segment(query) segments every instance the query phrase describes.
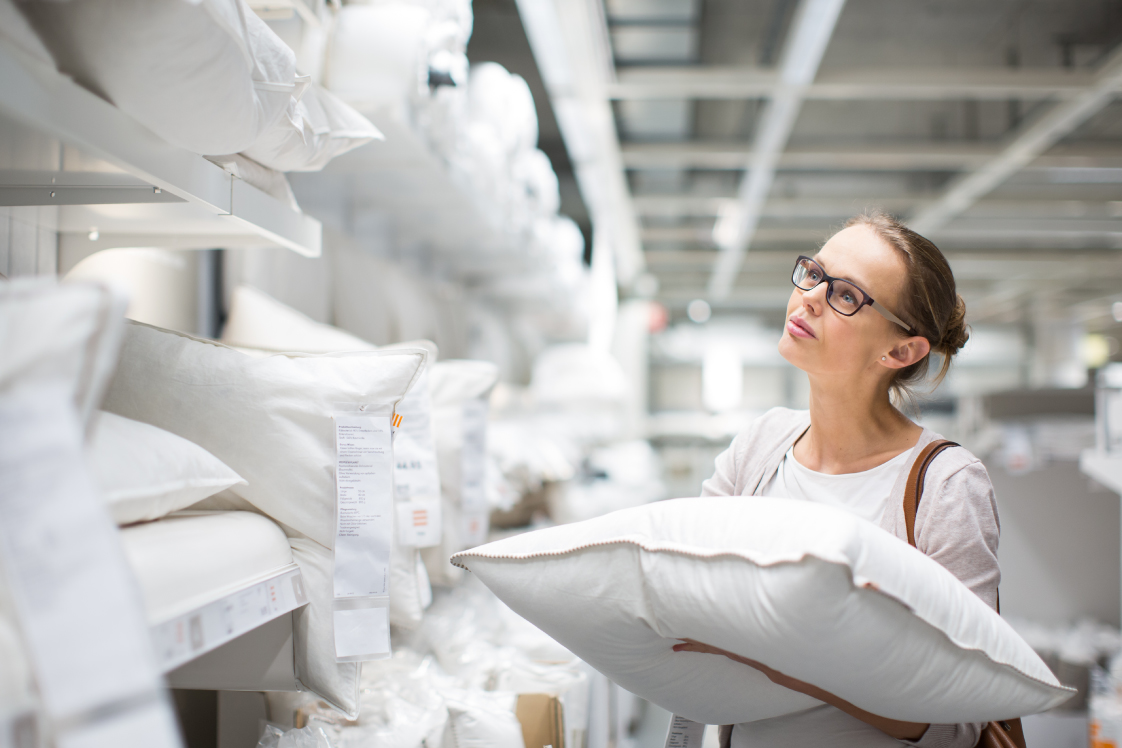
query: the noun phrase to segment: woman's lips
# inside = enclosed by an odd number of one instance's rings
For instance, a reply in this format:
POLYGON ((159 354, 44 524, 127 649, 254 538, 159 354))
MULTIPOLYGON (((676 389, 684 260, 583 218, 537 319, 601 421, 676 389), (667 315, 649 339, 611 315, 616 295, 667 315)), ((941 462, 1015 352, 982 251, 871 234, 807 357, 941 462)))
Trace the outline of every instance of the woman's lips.
POLYGON ((787 325, 787 329, 790 334, 796 337, 812 339, 816 338, 816 336, 809 326, 805 322, 793 317, 788 319, 787 325))

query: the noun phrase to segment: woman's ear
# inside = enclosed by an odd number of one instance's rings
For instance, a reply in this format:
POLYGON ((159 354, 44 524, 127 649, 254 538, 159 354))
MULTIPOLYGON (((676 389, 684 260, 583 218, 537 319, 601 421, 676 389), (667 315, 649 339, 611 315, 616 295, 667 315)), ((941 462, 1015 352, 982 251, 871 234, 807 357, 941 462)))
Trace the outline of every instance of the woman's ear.
POLYGON ((913 336, 900 341, 891 349, 883 360, 883 364, 891 368, 902 369, 916 363, 929 354, 931 346, 928 340, 921 336, 913 336))

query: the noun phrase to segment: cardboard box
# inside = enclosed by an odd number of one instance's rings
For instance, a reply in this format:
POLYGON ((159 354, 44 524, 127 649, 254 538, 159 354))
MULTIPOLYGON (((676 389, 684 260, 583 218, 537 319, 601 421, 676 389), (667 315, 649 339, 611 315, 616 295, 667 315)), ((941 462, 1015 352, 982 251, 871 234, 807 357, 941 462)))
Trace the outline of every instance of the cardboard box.
POLYGON ((560 699, 556 696, 545 694, 519 694, 516 707, 516 715, 522 727, 525 748, 565 748, 563 711, 560 699))

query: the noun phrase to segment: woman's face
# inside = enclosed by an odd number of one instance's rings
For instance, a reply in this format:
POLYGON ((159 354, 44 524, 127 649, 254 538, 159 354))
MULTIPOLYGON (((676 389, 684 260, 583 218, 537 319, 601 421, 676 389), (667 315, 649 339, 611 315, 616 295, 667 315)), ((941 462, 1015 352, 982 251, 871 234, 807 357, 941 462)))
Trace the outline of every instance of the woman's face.
MULTIPOLYGON (((865 371, 877 377, 890 373, 880 360, 904 340, 903 330, 867 305, 850 318, 837 313, 826 303, 827 283, 823 282, 808 292, 794 287, 787 306, 787 319, 778 349, 787 361, 810 374, 858 375, 865 371)), ((859 225, 844 229, 833 236, 814 258, 828 275, 849 280, 890 311, 898 314, 898 297, 906 278, 906 267, 896 250, 879 238, 871 228, 859 225)))

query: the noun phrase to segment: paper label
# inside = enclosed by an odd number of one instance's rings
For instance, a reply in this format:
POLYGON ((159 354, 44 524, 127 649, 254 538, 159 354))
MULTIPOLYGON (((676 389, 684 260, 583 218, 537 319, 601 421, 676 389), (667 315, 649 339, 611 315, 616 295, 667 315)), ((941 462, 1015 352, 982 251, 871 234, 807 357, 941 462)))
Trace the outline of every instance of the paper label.
POLYGON ((393 502, 391 426, 389 416, 337 415, 335 419, 337 452, 336 471, 337 501, 337 520, 335 546, 334 597, 339 598, 362 596, 384 596, 389 594, 389 572, 393 502))
POLYGON ((465 512, 483 513, 488 510, 486 487, 486 432, 488 408, 487 400, 475 399, 467 401, 463 406, 462 426, 463 432, 461 483, 461 506, 465 512))
POLYGON ((442 533, 441 500, 437 499, 420 499, 398 502, 396 509, 398 541, 401 546, 421 548, 439 545, 442 533))
MULTIPOLYGON (((68 388, 46 386, 0 400, 0 556, 46 710, 56 725, 67 725, 57 739, 60 746, 79 739, 94 725, 124 724, 138 715, 138 704, 157 704, 156 711, 169 715, 151 646, 150 633, 135 580, 120 543, 119 534, 85 469, 81 429, 68 388)), ((132 743, 161 748, 180 745, 173 720, 145 723, 143 739, 132 743)))
POLYGON ((673 714, 665 743, 665 748, 701 748, 707 725, 695 722, 673 714))
POLYGON ((434 438, 431 426, 431 403, 427 371, 422 373, 410 391, 397 405, 395 411, 401 420, 394 443, 395 476, 394 474, 395 497, 400 500, 440 497, 440 483, 434 438))
POLYGON ((393 539, 394 505, 392 424, 390 415, 337 414, 336 419, 336 468, 337 514, 334 560, 334 635, 337 661, 360 661, 387 657, 390 651, 388 617, 390 552, 393 539))
POLYGON ((461 541, 469 548, 486 543, 489 529, 489 512, 468 512, 464 511, 461 516, 461 541))
POLYGON ((333 611, 336 657, 340 661, 372 660, 387 657, 390 653, 389 607, 374 607, 354 609, 337 609, 333 611))

